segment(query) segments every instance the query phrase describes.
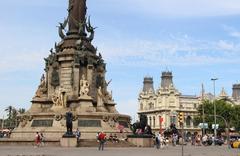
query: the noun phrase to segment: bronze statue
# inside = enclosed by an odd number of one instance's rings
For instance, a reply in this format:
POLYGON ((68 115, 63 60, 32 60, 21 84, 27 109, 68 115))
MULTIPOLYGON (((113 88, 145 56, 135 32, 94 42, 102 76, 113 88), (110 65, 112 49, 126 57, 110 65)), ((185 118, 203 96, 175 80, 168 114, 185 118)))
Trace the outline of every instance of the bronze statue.
POLYGON ((65 19, 63 23, 59 23, 59 26, 57 26, 58 28, 58 32, 61 39, 64 39, 65 35, 63 31, 65 31, 65 27, 67 26, 68 19, 69 18, 65 19))
POLYGON ((151 128, 148 124, 147 126, 147 116, 142 114, 140 114, 140 122, 137 122, 132 125, 130 126, 132 127, 130 127, 133 132, 133 134, 138 135, 140 134, 138 133, 137 132, 138 129, 141 130, 140 135, 145 135, 143 134, 149 135, 153 135, 151 128))
POLYGON ((69 10, 68 8, 69 16, 69 31, 72 32, 77 32, 79 29, 79 23, 85 23, 86 12, 87 10, 86 4, 86 0, 69 0, 69 10))
POLYGON ((72 123, 73 119, 73 115, 70 111, 66 113, 66 122, 67 130, 66 134, 69 135, 73 135, 72 128, 73 124, 72 123))

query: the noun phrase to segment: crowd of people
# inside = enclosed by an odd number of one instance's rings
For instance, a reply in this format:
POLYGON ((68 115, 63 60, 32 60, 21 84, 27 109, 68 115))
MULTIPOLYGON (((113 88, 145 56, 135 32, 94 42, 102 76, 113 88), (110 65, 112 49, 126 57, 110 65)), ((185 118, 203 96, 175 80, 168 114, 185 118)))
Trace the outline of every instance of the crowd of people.
POLYGON ((11 134, 11 131, 13 130, 9 129, 4 129, 0 130, 0 138, 9 138, 11 134))
POLYGON ((104 150, 104 144, 108 141, 112 143, 119 143, 120 141, 120 140, 117 135, 118 134, 112 134, 111 132, 109 136, 108 136, 102 131, 103 132, 98 132, 96 136, 97 142, 99 142, 99 148, 97 149, 102 150, 104 150))
MULTIPOLYGON (((180 134, 174 133, 170 135, 164 135, 164 133, 158 132, 155 136, 153 141, 154 141, 156 148, 159 149, 168 147, 171 143, 172 146, 175 146, 188 143, 194 146, 208 146, 213 144, 217 145, 221 145, 224 144, 223 138, 219 137, 214 138, 214 137, 215 136, 206 134, 203 136, 196 134, 196 133, 189 137, 186 137, 182 138, 180 134), (215 141, 218 140, 218 142, 215 141), (219 141, 220 139, 221 141, 221 142, 219 141)), ((99 150, 104 150, 104 146, 106 143, 108 141, 112 143, 118 143, 121 141, 120 140, 117 135, 118 134, 114 134, 110 133, 108 136, 106 133, 102 132, 98 132, 96 136, 96 139, 99 144, 98 149, 99 150)), ((35 147, 38 147, 46 145, 45 144, 45 137, 41 131, 41 133, 37 132, 36 131, 35 142, 35 147)), ((81 133, 78 128, 77 128, 74 134, 75 134, 78 144, 80 141, 81 133)))
MULTIPOLYGON (((104 146, 107 141, 114 143, 119 143, 120 141, 120 140, 117 135, 118 134, 112 134, 112 133, 108 136, 103 132, 98 132, 96 136, 97 142, 99 142, 99 146, 98 149, 100 150, 104 150, 104 146)), ((45 145, 45 137, 42 132, 36 132, 35 139, 35 143, 34 147, 40 147, 45 145)), ((74 134, 75 135, 77 139, 77 143, 79 144, 81 135, 81 133, 78 128, 77 128, 74 134)))
POLYGON ((188 137, 181 138, 183 137, 179 134, 174 133, 171 135, 167 135, 169 136, 164 135, 164 133, 160 133, 160 132, 155 135, 155 141, 154 139, 155 147, 158 149, 162 148, 167 147, 170 145, 168 144, 172 144, 172 146, 182 145, 183 144, 185 145, 190 144, 194 146, 205 146, 216 145, 220 145, 220 147, 223 143, 224 145, 224 141, 223 137, 219 136, 218 135, 215 139, 214 135, 210 135, 206 134, 202 136, 198 134, 194 133, 191 137, 187 138, 188 137))

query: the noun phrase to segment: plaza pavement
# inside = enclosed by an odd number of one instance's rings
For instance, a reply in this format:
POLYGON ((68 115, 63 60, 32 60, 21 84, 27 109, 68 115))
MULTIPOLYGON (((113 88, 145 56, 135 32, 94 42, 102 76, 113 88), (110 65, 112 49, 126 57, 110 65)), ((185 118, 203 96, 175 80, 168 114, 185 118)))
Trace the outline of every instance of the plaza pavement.
MULTIPOLYGON (((97 148, 72 148, 50 147, 43 147, 35 148, 32 146, 0 146, 0 156, 181 156, 181 146, 174 147, 170 146, 167 148, 156 150, 158 149, 152 148, 112 148, 108 147, 103 151, 98 151, 97 148)), ((193 146, 187 145, 189 146, 184 146, 184 156, 240 156, 240 149, 229 149, 225 146, 210 146, 206 147, 200 146, 202 147, 193 146)))

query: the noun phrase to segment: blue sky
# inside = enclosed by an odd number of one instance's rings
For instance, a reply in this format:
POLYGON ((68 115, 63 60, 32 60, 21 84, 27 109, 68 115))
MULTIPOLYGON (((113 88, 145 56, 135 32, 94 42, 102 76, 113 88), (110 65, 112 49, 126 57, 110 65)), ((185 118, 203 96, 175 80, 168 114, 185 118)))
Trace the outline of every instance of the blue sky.
MULTIPOLYGON (((98 27, 94 43, 103 56, 107 64, 107 80, 113 79, 108 90, 113 90, 113 96, 116 102, 119 112, 135 116, 137 109, 137 99, 142 86, 144 76, 153 76, 155 89, 159 88, 161 72, 168 69, 173 72, 175 86, 184 94, 199 95, 201 88, 203 82, 207 92, 212 92, 213 86, 210 80, 213 76, 220 79, 216 82, 216 90, 218 94, 223 86, 229 95, 231 95, 231 88, 233 83, 240 83, 240 42, 240 0, 234 0, 147 0, 88 0, 88 15, 91 15, 92 24, 98 27)), ((62 22, 67 15, 67 0, 43 0, 39 1, 33 0, 10 0, 1 2, 0 11, 0 52, 1 56, 0 67, 0 98, 1 102, 0 109, 0 115, 3 114, 3 109, 10 105, 27 108, 31 106, 30 102, 36 90, 43 72, 44 64, 43 58, 47 56, 55 41, 60 41, 56 27, 58 22, 62 22)))

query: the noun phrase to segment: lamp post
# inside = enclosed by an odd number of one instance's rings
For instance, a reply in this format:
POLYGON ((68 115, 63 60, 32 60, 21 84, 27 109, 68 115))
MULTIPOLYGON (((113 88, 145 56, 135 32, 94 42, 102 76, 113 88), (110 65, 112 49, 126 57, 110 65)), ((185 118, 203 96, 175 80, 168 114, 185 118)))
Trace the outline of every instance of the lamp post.
POLYGON ((204 107, 204 87, 202 83, 202 119, 203 125, 202 132, 202 136, 204 136, 205 132, 205 116, 204 112, 205 114, 204 107))
MULTIPOLYGON (((2 132, 3 134, 4 124, 4 116, 3 114, 1 126, 2 132)), ((3 111, 2 110, 2 112, 3 112, 3 111)))
POLYGON ((3 133, 4 125, 4 115, 3 115, 1 129, 2 127, 2 131, 3 133))
POLYGON ((216 109, 215 96, 215 81, 219 79, 217 78, 212 78, 211 81, 213 81, 214 97, 213 101, 214 109, 214 137, 215 139, 217 135, 216 126, 216 109))

